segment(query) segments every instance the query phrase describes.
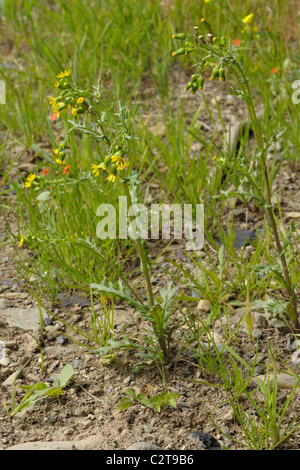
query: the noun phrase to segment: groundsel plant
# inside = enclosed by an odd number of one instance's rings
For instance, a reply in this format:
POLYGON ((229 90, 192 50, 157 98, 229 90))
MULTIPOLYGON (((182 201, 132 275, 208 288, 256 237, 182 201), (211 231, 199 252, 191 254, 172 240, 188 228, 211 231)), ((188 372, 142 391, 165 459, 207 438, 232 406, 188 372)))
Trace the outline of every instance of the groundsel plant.
MULTIPOLYGON (((136 148, 136 139, 133 133, 131 122, 135 114, 129 110, 119 102, 114 102, 108 106, 103 101, 101 95, 100 80, 93 91, 80 89, 73 80, 69 71, 65 70, 58 74, 55 86, 58 92, 57 97, 50 97, 50 104, 55 118, 62 118, 66 126, 66 136, 53 150, 53 161, 57 172, 30 173, 25 182, 25 189, 36 194, 39 201, 48 197, 52 187, 59 185, 76 185, 76 178, 67 179, 70 168, 71 154, 70 138, 74 133, 89 141, 95 158, 88 172, 83 172, 78 181, 89 181, 92 190, 103 194, 108 186, 114 185, 114 197, 119 194, 127 199, 127 206, 138 206, 141 198, 139 172, 132 169, 136 148)), ((140 260, 140 272, 144 279, 145 291, 141 292, 140 285, 128 282, 127 274, 112 259, 111 263, 116 269, 119 278, 114 283, 104 280, 100 283, 91 283, 90 288, 92 294, 108 298, 118 298, 132 306, 149 321, 151 326, 144 338, 151 358, 161 364, 169 361, 171 329, 168 320, 172 312, 177 290, 172 284, 161 290, 158 296, 154 297, 150 275, 151 265, 141 238, 142 222, 139 224, 139 213, 128 217, 127 223, 135 219, 135 236, 130 238, 140 260)), ((91 252, 105 261, 98 241, 77 238, 76 242, 91 249, 91 252)), ((32 248, 40 243, 43 235, 27 236, 22 234, 19 241, 19 248, 26 244, 32 248)), ((107 344, 98 352, 109 353, 121 345, 112 340, 110 350, 107 344)))
MULTIPOLYGON (((289 296, 289 304, 288 315, 292 323, 293 328, 298 329, 297 300, 293 284, 291 280, 288 263, 281 239, 284 236, 280 233, 271 200, 271 186, 267 160, 267 152, 271 145, 279 139, 285 131, 281 132, 267 141, 263 137, 259 121, 257 116, 246 70, 233 49, 231 40, 224 36, 218 37, 213 33, 210 25, 205 18, 201 18, 201 28, 195 25, 195 35, 188 35, 183 32, 172 35, 173 39, 184 44, 171 54, 175 57, 195 53, 201 57, 195 66, 195 72, 184 89, 194 94, 205 87, 205 77, 209 71, 211 81, 219 80, 225 83, 228 70, 232 73, 239 85, 239 89, 231 88, 229 92, 245 102, 257 145, 256 161, 261 164, 263 175, 263 183, 260 188, 254 181, 251 174, 246 168, 242 168, 242 162, 236 158, 231 158, 228 151, 219 159, 221 164, 240 174, 242 172, 255 192, 255 200, 266 210, 274 238, 276 248, 281 264, 281 271, 279 277, 289 296), (199 34, 203 28, 203 34, 199 34)), ((243 193, 243 188, 239 185, 237 194, 243 193)))

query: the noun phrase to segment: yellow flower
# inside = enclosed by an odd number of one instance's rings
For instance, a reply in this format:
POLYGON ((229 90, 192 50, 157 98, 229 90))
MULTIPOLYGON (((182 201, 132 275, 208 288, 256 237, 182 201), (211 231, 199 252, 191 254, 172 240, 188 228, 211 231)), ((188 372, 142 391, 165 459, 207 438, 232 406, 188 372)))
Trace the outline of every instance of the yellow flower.
POLYGON ((57 76, 57 78, 61 78, 68 77, 70 74, 70 72, 66 70, 65 71, 61 71, 57 76))
POLYGON ((25 187, 27 188, 31 187, 32 183, 36 177, 36 174, 35 173, 31 173, 27 178, 25 183, 25 187))
POLYGON ((20 238, 19 245, 17 246, 21 247, 24 243, 24 238, 22 234, 21 233, 20 238))
POLYGON ((55 160, 57 164, 61 165, 65 165, 66 161, 65 160, 61 161, 60 159, 56 158, 55 160))
POLYGON ((54 154, 58 156, 59 152, 59 149, 58 148, 54 150, 54 154))
POLYGON ((79 97, 76 102, 78 103, 76 104, 80 104, 84 102, 84 98, 83 97, 79 97))
POLYGON ((252 22, 254 17, 254 13, 252 13, 248 15, 241 21, 245 24, 248 24, 252 22))
POLYGON ((111 161, 116 164, 117 169, 121 171, 127 167, 128 165, 129 167, 129 163, 126 162, 125 159, 120 156, 116 155, 115 155, 111 157, 111 161))
POLYGON ((72 115, 76 116, 77 114, 77 110, 78 109, 74 108, 72 110, 72 115))
POLYGON ((211 1, 209 0, 204 0, 205 3, 209 3, 211 1))
POLYGON ((49 98, 49 104, 53 106, 57 106, 56 103, 56 98, 55 98, 51 96, 49 98))
POLYGON ((102 163, 98 165, 94 164, 91 165, 93 175, 94 174, 96 175, 94 176, 99 176, 100 172, 99 170, 101 169, 103 170, 107 170, 106 165, 103 163, 102 163))
POLYGON ((96 177, 99 176, 100 172, 99 169, 99 165, 93 164, 91 165, 92 171, 92 173, 95 174, 96 177))
POLYGON ((59 87, 60 83, 59 81, 56 81, 54 86, 57 87, 59 87))
POLYGON ((114 182, 120 178, 116 175, 111 173, 110 173, 108 177, 107 178, 108 181, 110 182, 114 182))

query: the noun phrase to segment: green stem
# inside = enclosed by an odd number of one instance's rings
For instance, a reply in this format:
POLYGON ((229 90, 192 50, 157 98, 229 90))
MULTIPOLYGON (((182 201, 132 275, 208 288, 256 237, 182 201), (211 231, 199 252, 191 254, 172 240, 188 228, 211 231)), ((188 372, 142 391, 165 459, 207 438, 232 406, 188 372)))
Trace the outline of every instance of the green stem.
MULTIPOLYGON (((140 238, 134 241, 136 242, 136 246, 140 259, 141 263, 142 271, 144 275, 147 287, 148 301, 149 304, 152 308, 154 305, 154 298, 153 293, 150 276, 148 266, 147 260, 143 246, 140 238)), ((132 205, 132 202, 130 192, 128 186, 129 185, 125 182, 123 186, 130 206, 132 205)))
MULTIPOLYGON (((145 278, 146 283, 147 287, 148 300, 148 304, 151 308, 155 305, 153 292, 151 282, 148 266, 147 260, 143 246, 140 238, 134 241, 140 258, 141 264, 141 270, 145 278)), ((167 363, 169 356, 166 345, 166 341, 164 335, 161 335, 156 325, 154 319, 151 323, 153 330, 158 342, 160 348, 163 354, 164 359, 167 363)), ((129 189, 127 184, 125 181, 124 186, 125 193, 127 197, 129 205, 132 205, 132 201, 129 189)))

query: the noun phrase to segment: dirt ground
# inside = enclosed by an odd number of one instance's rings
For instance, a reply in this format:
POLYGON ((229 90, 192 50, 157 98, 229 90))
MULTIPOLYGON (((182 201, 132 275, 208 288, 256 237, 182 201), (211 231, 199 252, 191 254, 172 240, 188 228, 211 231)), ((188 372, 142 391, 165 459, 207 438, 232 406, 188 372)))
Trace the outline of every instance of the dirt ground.
MULTIPOLYGON (((44 335, 37 328, 31 332, 38 337, 42 345, 45 364, 44 374, 40 368, 40 353, 35 341, 26 333, 9 325, 4 311, 11 308, 30 309, 38 305, 28 292, 23 279, 18 277, 13 259, 14 251, 10 245, 5 245, 0 252, 0 340, 5 343, 6 362, 0 365, 1 398, 0 415, 0 447, 6 449, 17 444, 36 441, 75 441, 96 435, 101 437, 100 450, 122 450, 137 442, 148 442, 167 450, 200 450, 204 447, 193 438, 192 432, 207 433, 229 449, 243 449, 221 433, 208 417, 207 412, 223 432, 238 440, 242 440, 241 429, 226 398, 224 389, 203 383, 197 383, 190 381, 217 382, 217 378, 201 372, 190 352, 186 350, 165 372, 165 385, 157 368, 149 367, 136 374, 132 372, 134 362, 129 354, 122 353, 110 364, 103 364, 97 355, 67 339, 64 334, 73 335, 58 320, 50 316, 46 323, 44 335), (15 371, 21 371, 16 383, 16 402, 18 403, 24 394, 17 384, 29 385, 43 380, 51 384, 65 364, 73 364, 74 375, 64 393, 59 397, 40 401, 30 409, 11 420, 2 405, 3 399, 9 407, 11 399, 11 388, 2 385, 15 371), (140 405, 136 405, 122 412, 116 410, 128 387, 154 395, 166 389, 179 395, 176 408, 169 408, 158 414, 140 405)), ((262 332, 258 339, 258 352, 262 364, 268 357, 267 340, 269 340, 275 352, 297 371, 297 366, 293 364, 291 344, 295 339, 287 327, 279 330, 263 319, 256 326, 262 332)), ((280 198, 285 222, 300 219, 300 183, 297 170, 291 171, 288 165, 284 163, 277 178, 277 193, 280 198)), ((60 319, 90 330, 90 313, 89 300, 81 293, 76 293, 80 298, 73 297, 55 304, 43 299, 47 308, 60 319)), ((134 310, 116 302, 115 327, 116 333, 129 323, 126 333, 129 337, 139 338, 145 325, 134 310)), ((233 100, 225 95, 224 88, 214 89, 208 84, 208 99, 222 101, 229 123, 233 113, 244 115, 244 110, 233 100)), ((180 86, 174 96, 174 103, 185 98, 191 105, 191 112, 198 107, 202 97, 184 96, 183 86, 187 78, 183 72, 182 79, 178 79, 179 71, 175 69, 176 81, 180 86)), ((5 235, 8 222, 13 233, 17 233, 17 223, 13 212, 0 214, 0 241, 5 235)), ((261 228, 263 217, 255 212, 245 222, 237 212, 236 219, 242 229, 261 228)), ((237 346, 239 353, 246 358, 253 345, 246 332, 240 332, 237 346)), ((287 424, 300 415, 299 395, 297 390, 283 423, 287 424)), ((282 445, 281 449, 298 449, 300 442, 300 429, 282 445)), ((156 125, 157 112, 153 110, 151 115, 145 116, 154 132, 164 133, 164 124, 156 125)), ((283 403, 292 389, 288 386, 279 386, 278 403, 283 403)), ((204 127, 210 127, 210 117, 204 111, 200 117, 204 127)), ((164 285, 167 280, 163 272, 158 271, 157 276, 164 285)), ((174 260, 178 255, 178 245, 173 250, 174 260)), ((219 338, 222 341, 222 329, 218 328, 219 338)), ((10 195, 11 203, 14 204, 14 196, 10 195)))

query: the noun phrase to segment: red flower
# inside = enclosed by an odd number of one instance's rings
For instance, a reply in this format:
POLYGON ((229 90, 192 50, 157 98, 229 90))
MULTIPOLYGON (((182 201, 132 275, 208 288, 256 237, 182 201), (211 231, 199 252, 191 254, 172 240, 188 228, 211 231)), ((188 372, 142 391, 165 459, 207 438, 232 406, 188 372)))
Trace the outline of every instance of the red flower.
POLYGON ((49 171, 48 167, 47 169, 46 167, 42 172, 42 176, 46 176, 46 175, 49 171))
POLYGON ((241 43, 241 40, 238 38, 237 38, 232 41, 232 45, 235 46, 239 47, 241 43))
POLYGON ((72 166, 70 165, 69 165, 65 167, 63 171, 63 174, 66 174, 70 168, 72 166))
POLYGON ((58 115, 57 111, 55 114, 54 112, 51 116, 51 121, 55 121, 57 119, 58 115))
POLYGON ((275 74, 278 73, 279 69, 277 68, 272 68, 271 73, 275 74))

